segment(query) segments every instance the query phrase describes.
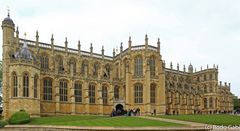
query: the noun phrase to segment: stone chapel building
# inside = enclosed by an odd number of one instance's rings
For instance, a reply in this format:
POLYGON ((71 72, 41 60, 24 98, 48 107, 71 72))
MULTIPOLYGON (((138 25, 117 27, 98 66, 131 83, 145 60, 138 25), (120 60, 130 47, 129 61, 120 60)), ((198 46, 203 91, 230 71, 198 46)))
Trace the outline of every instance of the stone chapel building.
POLYGON ((15 112, 24 109, 33 116, 67 114, 91 114, 108 115, 112 110, 122 108, 127 109, 140 108, 141 115, 150 114, 155 110, 157 114, 193 114, 228 113, 233 110, 232 97, 230 90, 230 84, 218 82, 218 67, 216 66, 198 71, 194 70, 191 64, 180 72, 179 65, 174 70, 172 64, 167 68, 160 52, 160 39, 156 43, 156 47, 149 45, 147 34, 145 37, 145 44, 133 46, 131 37, 129 37, 127 49, 123 49, 122 42, 118 55, 113 49, 113 56, 108 56, 104 54, 104 49, 101 50, 101 54, 94 53, 92 45, 89 52, 81 50, 81 45, 79 40, 77 49, 68 48, 68 42, 66 38, 64 47, 60 46, 54 44, 54 37, 52 36, 49 43, 40 42, 38 32, 36 32, 36 40, 30 40, 19 38, 19 31, 9 15, 2 21, 3 39, 2 45, 3 51, 3 114, 6 119, 15 112))

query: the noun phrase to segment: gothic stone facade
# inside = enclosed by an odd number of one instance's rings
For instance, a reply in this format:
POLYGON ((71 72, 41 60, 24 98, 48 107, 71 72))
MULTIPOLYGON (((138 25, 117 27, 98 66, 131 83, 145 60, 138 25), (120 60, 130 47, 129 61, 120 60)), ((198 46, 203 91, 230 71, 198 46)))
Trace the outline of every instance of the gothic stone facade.
POLYGON ((184 114, 205 113, 228 112, 233 111, 232 102, 232 95, 230 91, 230 84, 218 85, 218 70, 216 67, 194 72, 191 64, 186 72, 185 66, 183 71, 179 71, 179 65, 176 70, 172 69, 172 64, 170 68, 166 68, 160 52, 160 41, 158 38, 157 47, 152 46, 148 44, 148 39, 146 34, 144 45, 132 46, 131 36, 128 42, 128 48, 123 50, 122 43, 118 54, 113 51, 113 56, 108 56, 104 55, 104 49, 102 49, 102 54, 93 53, 93 49, 92 44, 89 52, 81 50, 80 42, 78 42, 78 49, 74 49, 68 48, 67 38, 65 42, 65 47, 54 45, 54 39, 52 35, 50 44, 39 42, 38 32, 36 32, 36 40, 34 41, 19 38, 19 32, 11 18, 9 16, 2 21, 3 37, 3 89, 4 117, 7 118, 16 111, 23 109, 30 113, 32 116, 65 114, 109 114, 113 109, 122 107, 126 109, 140 108, 141 114, 151 114, 155 109, 157 114, 184 114))

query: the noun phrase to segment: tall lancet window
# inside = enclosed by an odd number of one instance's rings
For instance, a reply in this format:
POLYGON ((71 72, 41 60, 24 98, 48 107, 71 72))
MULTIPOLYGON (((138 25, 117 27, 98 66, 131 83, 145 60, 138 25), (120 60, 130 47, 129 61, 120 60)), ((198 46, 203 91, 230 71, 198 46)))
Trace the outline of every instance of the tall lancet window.
POLYGON ((40 55, 41 69, 46 70, 49 68, 49 59, 47 55, 42 55, 41 57, 40 55))
POLYGON ((150 102, 151 104, 155 104, 156 102, 156 84, 152 83, 150 86, 150 102))
POLYGON ((153 76, 151 77, 155 76, 155 58, 153 57, 152 56, 149 60, 150 72, 150 76, 153 76))
POLYGON ((142 76, 143 74, 143 62, 142 57, 139 56, 135 58, 135 76, 142 76))
POLYGON ((67 82, 66 80, 60 80, 60 86, 59 90, 60 100, 61 102, 65 102, 68 101, 68 95, 67 82))
POLYGON ((103 103, 105 106, 108 102, 107 100, 108 98, 108 94, 107 90, 108 92, 107 87, 108 86, 104 85, 102 87, 102 95, 103 103))
POLYGON ((16 73, 14 72, 12 76, 13 86, 13 97, 17 97, 18 95, 18 78, 16 73))
POLYGON ((34 98, 37 98, 37 93, 38 95, 37 90, 38 80, 38 76, 36 74, 34 77, 34 98))
POLYGON ((138 103, 136 104, 140 103, 143 103, 143 88, 142 84, 135 84, 134 89, 134 103, 138 103))
POLYGON ((27 73, 26 72, 23 76, 23 97, 29 97, 29 77, 27 73))

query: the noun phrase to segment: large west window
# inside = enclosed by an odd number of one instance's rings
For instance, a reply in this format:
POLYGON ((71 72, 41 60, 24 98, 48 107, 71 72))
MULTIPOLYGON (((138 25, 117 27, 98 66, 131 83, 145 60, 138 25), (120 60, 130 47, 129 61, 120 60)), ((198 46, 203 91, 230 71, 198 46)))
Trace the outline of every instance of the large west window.
POLYGON ((103 104, 107 104, 108 103, 107 99, 108 99, 107 95, 108 96, 107 90, 108 92, 107 87, 108 86, 104 85, 102 87, 102 94, 103 104))
POLYGON ((59 90, 60 100, 61 102, 65 102, 68 101, 68 96, 67 98, 68 94, 67 85, 67 81, 65 80, 60 80, 60 86, 59 90))
POLYGON ((94 104, 95 102, 95 85, 93 84, 89 84, 89 95, 88 93, 89 97, 89 103, 94 104))
POLYGON ((74 89, 75 98, 75 102, 82 102, 82 84, 79 82, 75 82, 74 87, 75 91, 74 89))
POLYGON ((52 100, 52 80, 49 78, 45 78, 43 81, 43 99, 46 100, 52 100))
POLYGON ((142 84, 135 84, 134 89, 134 102, 137 103, 143 103, 143 88, 142 84))
POLYGON ((27 73, 26 72, 23 76, 23 97, 29 97, 29 77, 27 73))
POLYGON ((142 76, 143 74, 143 61, 142 57, 139 56, 135 58, 135 76, 142 76))

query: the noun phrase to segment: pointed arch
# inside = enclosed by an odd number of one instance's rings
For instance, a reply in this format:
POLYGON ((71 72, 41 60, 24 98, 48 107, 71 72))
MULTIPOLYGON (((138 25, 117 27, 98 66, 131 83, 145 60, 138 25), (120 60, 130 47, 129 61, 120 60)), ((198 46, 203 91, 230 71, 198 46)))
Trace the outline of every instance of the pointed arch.
POLYGON ((134 75, 137 76, 142 76, 143 74, 143 59, 141 55, 137 55, 139 56, 136 56, 134 61, 135 67, 134 65, 135 69, 134 75))
POLYGON ((29 97, 29 73, 28 72, 24 72, 23 75, 23 97, 29 97))
POLYGON ((77 102, 81 103, 82 101, 82 83, 79 81, 75 81, 74 86, 74 92, 75 98, 75 102, 77 102))
POLYGON ((12 72, 12 83, 13 87, 12 85, 13 89, 12 96, 14 97, 18 97, 18 77, 16 72, 14 72, 16 71, 12 72))
POLYGON ((150 72, 150 76, 153 77, 156 75, 156 60, 154 59, 156 59, 154 55, 152 55, 149 59, 150 72))
POLYGON ((150 86, 150 102, 151 104, 155 104, 156 102, 156 95, 157 97, 156 92, 157 92, 156 89, 156 84, 155 83, 151 83, 150 86))
POLYGON ((38 78, 39 78, 37 74, 35 74, 34 77, 34 82, 33 80, 34 86, 34 98, 37 98, 38 94, 38 88, 37 90, 38 86, 38 78))

